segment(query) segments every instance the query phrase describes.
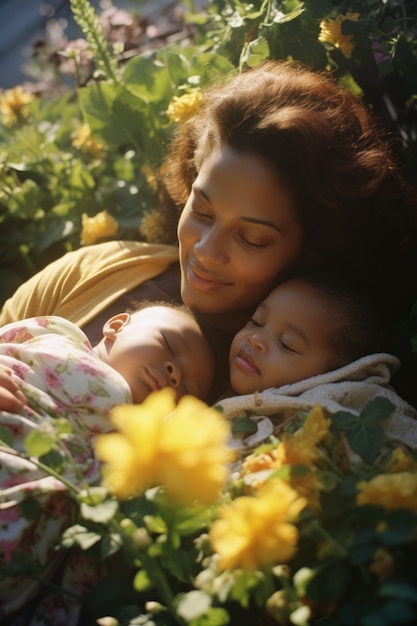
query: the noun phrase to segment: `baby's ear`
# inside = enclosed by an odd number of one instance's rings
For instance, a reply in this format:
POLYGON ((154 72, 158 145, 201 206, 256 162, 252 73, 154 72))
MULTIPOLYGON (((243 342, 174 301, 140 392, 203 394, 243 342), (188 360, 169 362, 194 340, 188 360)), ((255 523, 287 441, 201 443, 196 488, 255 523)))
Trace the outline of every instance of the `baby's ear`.
POLYGON ((122 313, 116 315, 112 317, 104 324, 103 329, 103 336, 109 339, 114 340, 118 332, 127 324, 130 319, 130 313, 122 313))

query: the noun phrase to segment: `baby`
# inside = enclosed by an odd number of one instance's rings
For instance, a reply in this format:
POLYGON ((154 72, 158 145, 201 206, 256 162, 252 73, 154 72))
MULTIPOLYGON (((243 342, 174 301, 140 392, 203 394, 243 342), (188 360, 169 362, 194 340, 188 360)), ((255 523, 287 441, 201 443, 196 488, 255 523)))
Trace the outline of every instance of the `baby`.
POLYGON ((60 317, 50 316, 29 319, 4 326, 0 331, 0 363, 1 367, 0 390, 3 394, 0 409, 18 412, 25 403, 25 397, 19 389, 19 379, 50 395, 70 412, 72 403, 77 413, 82 403, 92 412, 96 398, 103 406, 121 402, 141 403, 150 392, 169 386, 175 388, 177 400, 185 394, 190 394, 202 399, 206 398, 212 385, 214 370, 214 358, 211 348, 193 314, 183 306, 145 303, 132 313, 121 313, 112 317, 104 324, 102 340, 93 348, 85 335, 78 327, 60 317), (13 370, 15 379, 9 374, 13 370))
POLYGON ((276 287, 257 308, 251 319, 233 339, 229 358, 231 394, 248 394, 274 387, 282 387, 336 369, 363 356, 385 351, 386 341, 384 327, 377 314, 365 298, 327 279, 314 276, 306 276, 287 280, 276 287))

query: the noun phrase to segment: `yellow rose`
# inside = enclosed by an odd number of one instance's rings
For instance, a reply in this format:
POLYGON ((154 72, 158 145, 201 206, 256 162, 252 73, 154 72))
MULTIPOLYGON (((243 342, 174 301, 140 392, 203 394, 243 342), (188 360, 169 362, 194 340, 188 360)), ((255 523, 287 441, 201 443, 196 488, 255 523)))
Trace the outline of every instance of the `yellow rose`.
POLYGON ((90 245, 95 243, 100 239, 116 235, 118 230, 118 222, 105 210, 98 213, 93 217, 88 217, 88 215, 84 213, 82 215, 82 219, 81 242, 85 245, 90 245))
POLYGON ((244 496, 236 498, 230 505, 222 507, 219 512, 219 519, 214 521, 210 530, 210 538, 214 551, 219 555, 218 566, 220 570, 240 568, 247 570, 255 570, 264 565, 272 563, 283 563, 291 559, 295 553, 298 539, 298 530, 291 522, 295 520, 300 512, 306 505, 305 499, 300 497, 293 489, 280 480, 272 480, 267 483, 253 496, 244 496))
POLYGON ((230 428, 220 413, 194 397, 184 395, 176 407, 174 389, 165 388, 149 395, 141 405, 117 406, 111 413, 110 418, 120 432, 98 436, 96 444, 97 456, 106 463, 105 480, 111 491, 121 499, 144 492, 148 488, 162 484, 168 497, 174 501, 186 503, 197 501, 208 504, 214 501, 229 475, 226 465, 232 458, 232 453, 227 446, 230 428))
POLYGON ((356 498, 359 505, 379 505, 388 510, 392 510, 402 508, 410 510, 417 513, 417 473, 409 472, 400 472, 391 474, 380 474, 368 481, 362 481, 357 484, 358 493, 356 498))
POLYGON ((95 158, 99 158, 102 154, 104 150, 104 144, 96 141, 91 135, 91 130, 89 124, 81 124, 72 134, 72 145, 77 148, 84 152, 89 154, 95 158))
POLYGON ((202 91, 198 90, 179 96, 174 96, 169 105, 167 110, 167 114, 170 120, 176 123, 184 121, 193 115, 199 107, 203 99, 202 91))
POLYGON ((17 86, 8 90, 7 90, 0 94, 0 115, 4 123, 9 126, 18 121, 20 121, 27 116, 27 106, 34 98, 33 94, 24 91, 21 86, 17 86))

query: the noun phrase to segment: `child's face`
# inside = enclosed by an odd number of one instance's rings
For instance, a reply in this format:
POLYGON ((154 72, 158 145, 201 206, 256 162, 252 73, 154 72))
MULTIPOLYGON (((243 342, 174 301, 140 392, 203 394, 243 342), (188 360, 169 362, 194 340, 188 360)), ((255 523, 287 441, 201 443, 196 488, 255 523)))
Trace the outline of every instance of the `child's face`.
POLYGON ((204 400, 210 389, 214 372, 214 361, 211 349, 196 322, 184 312, 165 306, 151 306, 130 315, 116 316, 109 321, 103 329, 108 343, 106 362, 119 372, 127 381, 131 389, 133 402, 140 403, 153 391, 172 386, 177 391, 177 400, 184 395, 192 395, 204 400), (112 333, 106 327, 112 324, 116 331, 112 333), (125 323, 116 324, 119 319, 124 319, 125 323))
POLYGON ((229 361, 231 386, 239 394, 251 393, 273 387, 278 387, 296 382, 328 371, 330 361, 333 356, 330 342, 338 326, 322 303, 320 293, 305 281, 293 279, 285 282, 274 289, 271 293, 257 308, 251 319, 232 341, 229 361))

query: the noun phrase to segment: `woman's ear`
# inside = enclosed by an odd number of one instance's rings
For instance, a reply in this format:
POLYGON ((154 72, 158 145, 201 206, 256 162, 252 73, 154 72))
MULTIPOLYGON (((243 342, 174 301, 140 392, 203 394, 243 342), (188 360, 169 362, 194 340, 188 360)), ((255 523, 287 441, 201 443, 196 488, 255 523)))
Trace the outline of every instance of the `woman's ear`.
POLYGON ((104 324, 103 329, 103 336, 108 339, 114 340, 118 332, 129 322, 130 318, 130 313, 122 313, 116 315, 112 317, 104 324))

